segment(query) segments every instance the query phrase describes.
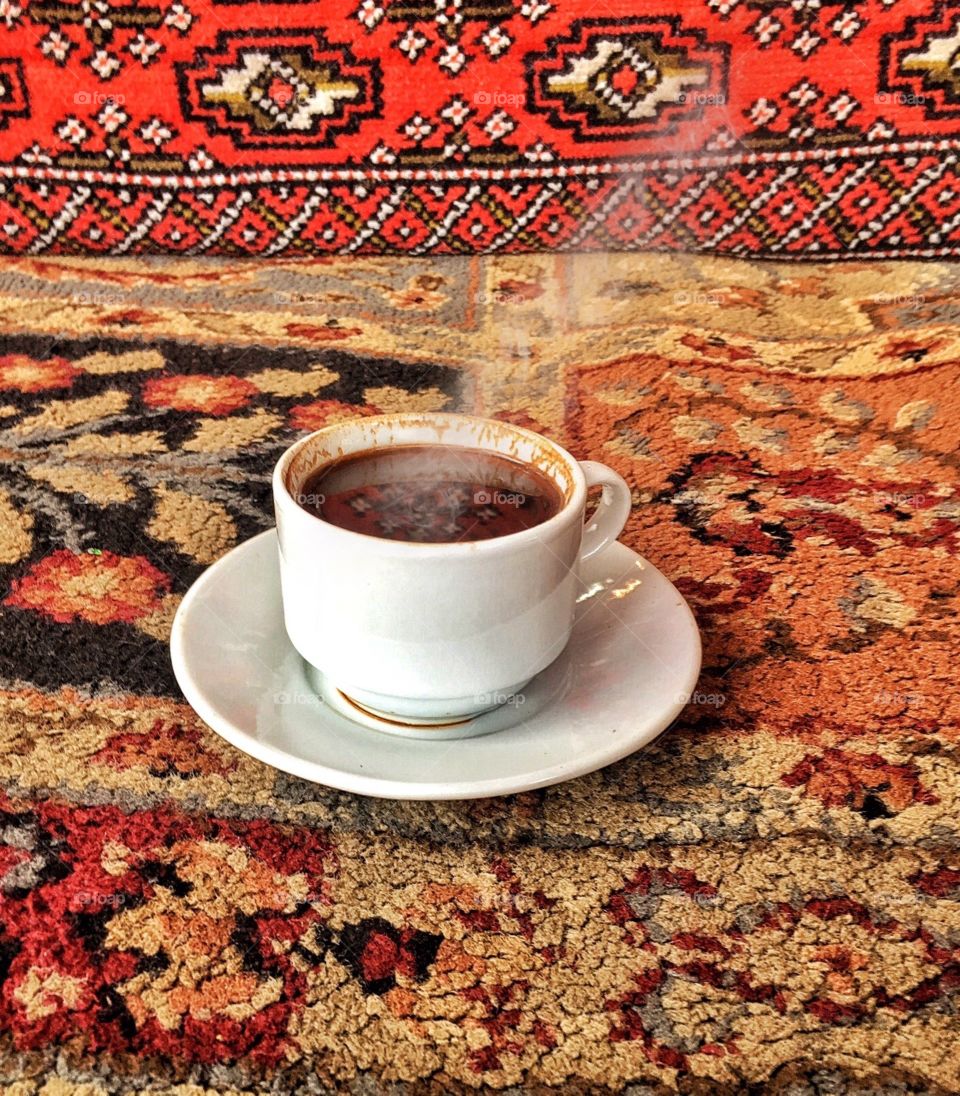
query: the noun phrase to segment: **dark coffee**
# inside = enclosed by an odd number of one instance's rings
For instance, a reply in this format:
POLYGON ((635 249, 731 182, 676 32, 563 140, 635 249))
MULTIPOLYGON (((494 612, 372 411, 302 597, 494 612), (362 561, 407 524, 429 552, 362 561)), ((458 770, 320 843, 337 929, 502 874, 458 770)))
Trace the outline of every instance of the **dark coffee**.
POLYGON ((311 473, 296 500, 303 509, 328 522, 345 529, 387 539, 433 543, 486 540, 525 530, 546 521, 561 509, 564 498, 555 483, 535 466, 492 452, 451 445, 401 445, 349 455, 311 473))

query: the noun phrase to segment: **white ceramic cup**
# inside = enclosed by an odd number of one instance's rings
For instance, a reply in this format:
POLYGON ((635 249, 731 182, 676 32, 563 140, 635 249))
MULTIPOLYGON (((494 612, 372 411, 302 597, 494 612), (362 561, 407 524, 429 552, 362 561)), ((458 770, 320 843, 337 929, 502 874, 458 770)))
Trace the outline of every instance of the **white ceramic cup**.
POLYGON ((293 444, 276 463, 273 479, 285 624, 292 644, 304 659, 356 704, 390 720, 425 725, 463 720, 504 703, 561 654, 570 636, 578 587, 578 563, 617 540, 632 506, 628 486, 618 474, 599 462, 579 462, 554 442, 529 430, 501 421, 448 413, 407 413, 354 418, 327 426, 293 444), (533 464, 559 487, 564 501, 559 512, 535 527, 489 540, 445 543, 404 542, 371 536, 331 525, 296 503, 310 474, 339 457, 385 447, 410 444, 451 445, 487 450, 533 464), (588 486, 602 485, 602 496, 588 524, 584 525, 588 486))

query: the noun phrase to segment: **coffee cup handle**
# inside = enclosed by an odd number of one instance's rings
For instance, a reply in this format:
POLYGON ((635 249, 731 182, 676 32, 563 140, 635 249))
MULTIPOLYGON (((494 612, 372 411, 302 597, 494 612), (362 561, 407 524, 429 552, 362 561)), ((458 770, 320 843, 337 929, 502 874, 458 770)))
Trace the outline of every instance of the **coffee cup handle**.
POLYGON ((586 560, 598 553, 619 537, 631 512, 632 504, 630 488, 620 475, 602 463, 591 461, 580 461, 580 466, 586 480, 587 487, 602 486, 602 494, 600 500, 589 521, 585 524, 581 546, 580 561, 586 560))

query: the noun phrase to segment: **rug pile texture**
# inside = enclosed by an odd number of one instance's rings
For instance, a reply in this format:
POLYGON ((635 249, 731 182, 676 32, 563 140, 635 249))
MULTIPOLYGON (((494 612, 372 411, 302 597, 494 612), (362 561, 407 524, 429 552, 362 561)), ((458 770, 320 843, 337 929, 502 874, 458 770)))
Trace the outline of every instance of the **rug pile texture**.
POLYGON ((445 1096, 477 1092, 720 1096, 743 1093, 941 1096, 960 1092, 960 792, 957 663, 960 390, 957 268, 940 264, 748 265, 728 259, 583 255, 261 264, 28 259, 5 265, 0 284, 0 1084, 7 1096, 222 1096, 261 1093, 445 1096), (204 726, 178 694, 167 656, 170 621, 185 590, 221 553, 272 524, 268 474, 279 452, 304 431, 369 411, 442 408, 478 412, 531 426, 626 476, 636 503, 624 539, 674 580, 694 609, 704 637, 704 675, 677 725, 641 754, 574 782, 505 799, 435 805, 369 800, 292 779, 237 752, 204 726))
POLYGON ((4 0, 0 8, 0 253, 306 255, 334 252, 449 254, 580 249, 702 250, 744 255, 935 256, 960 254, 960 27, 955 3, 939 0, 578 0, 296 0, 4 0))

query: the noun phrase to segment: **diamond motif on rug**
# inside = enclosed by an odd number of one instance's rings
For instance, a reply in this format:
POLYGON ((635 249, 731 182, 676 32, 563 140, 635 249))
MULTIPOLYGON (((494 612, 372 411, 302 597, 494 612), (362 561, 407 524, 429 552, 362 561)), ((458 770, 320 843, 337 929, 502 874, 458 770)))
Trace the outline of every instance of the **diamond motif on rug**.
POLYGON ((927 118, 957 118, 960 114, 960 20, 955 5, 936 5, 929 11, 907 18, 901 31, 886 36, 880 41, 880 84, 889 94, 882 94, 877 98, 885 104, 910 109, 927 118))
POLYGON ((531 97, 538 108, 548 113, 552 124, 572 129, 574 140, 605 140, 615 133, 653 134, 674 132, 678 124, 700 117, 704 105, 722 103, 726 100, 726 47, 703 45, 701 32, 681 30, 677 20, 636 21, 586 20, 575 24, 573 37, 551 41, 551 50, 532 59, 531 97))
POLYGON ((900 65, 902 72, 909 74, 917 73, 925 84, 943 88, 947 96, 953 101, 960 102, 960 18, 947 33, 928 35, 921 50, 905 54, 902 58, 900 65))
POLYGON ((204 120, 211 135, 228 134, 235 143, 246 148, 280 144, 330 146, 343 134, 354 132, 362 118, 372 118, 379 112, 380 82, 377 62, 358 63, 347 46, 326 43, 320 32, 308 31, 281 41, 272 33, 267 44, 261 32, 238 35, 220 34, 216 52, 202 51, 195 63, 180 67, 185 114, 204 120))

